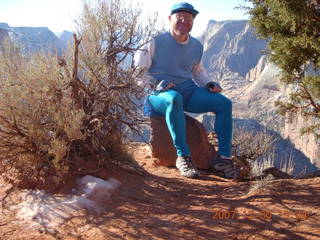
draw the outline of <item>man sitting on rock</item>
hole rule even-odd
[[[222,172],[225,177],[230,179],[237,178],[239,173],[235,168],[231,156],[232,122],[232,102],[226,97],[220,93],[222,89],[219,84],[210,80],[202,64],[203,47],[200,42],[189,34],[193,26],[194,19],[198,13],[190,3],[182,2],[173,5],[169,18],[170,24],[170,30],[159,35],[152,39],[145,47],[144,51],[139,51],[135,57],[135,61],[136,65],[145,69],[148,76],[139,83],[152,88],[154,86],[155,90],[151,95],[147,96],[143,113],[147,116],[165,116],[166,122],[175,147],[177,151],[177,155],[176,166],[183,177],[194,178],[199,176],[198,170],[194,165],[190,154],[190,150],[186,140],[186,124],[184,112],[199,113],[214,112],[216,116],[214,129],[218,137],[218,156],[209,164],[211,168]]]

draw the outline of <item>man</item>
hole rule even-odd
[[[184,112],[199,113],[212,112],[216,113],[215,128],[218,138],[218,156],[210,163],[210,167],[222,172],[226,178],[237,178],[238,172],[234,167],[231,157],[232,117],[232,105],[231,101],[220,93],[222,90],[219,84],[210,80],[201,62],[203,51],[203,45],[197,40],[188,34],[192,30],[194,19],[198,13],[191,4],[183,2],[173,5],[169,18],[170,26],[170,31],[158,35],[147,44],[144,50],[138,53],[135,57],[136,65],[145,68],[148,76],[140,84],[147,86],[156,86],[155,91],[146,98],[145,111],[145,116],[155,116],[160,115],[165,116],[167,125],[177,152],[176,166],[179,170],[181,175],[185,177],[192,178],[197,177],[199,174],[191,159],[189,146],[186,141],[186,124]]]

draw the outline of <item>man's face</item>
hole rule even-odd
[[[184,35],[189,33],[192,29],[194,18],[194,17],[191,13],[187,12],[178,12],[169,16],[170,26],[171,24],[171,30],[175,33],[179,35]]]

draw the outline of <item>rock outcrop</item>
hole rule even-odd
[[[280,85],[280,71],[278,67],[271,63],[266,55],[262,54],[267,48],[267,41],[258,39],[255,34],[255,31],[248,21],[227,21],[217,22],[212,20],[208,24],[207,31],[200,37],[204,45],[204,54],[203,59],[205,68],[212,77],[220,82],[223,87],[225,95],[232,99],[234,107],[234,117],[255,119],[265,124],[272,122],[276,126],[271,126],[271,129],[276,130],[284,126],[284,119],[276,115],[275,110],[274,102],[284,97],[285,95]]]
[[[246,75],[246,77],[247,81],[252,82],[259,78],[266,66],[268,62],[268,57],[265,55],[263,55],[259,60],[256,66],[249,71]]]
[[[290,123],[285,117],[281,116],[276,113],[275,101],[287,99],[289,91],[280,84],[280,69],[275,65],[269,61],[267,56],[263,53],[267,48],[267,41],[257,39],[254,30],[250,25],[248,21],[229,21],[217,22],[212,20],[208,24],[206,32],[200,38],[204,45],[204,55],[203,57],[204,65],[209,74],[223,86],[225,95],[232,99],[235,118],[250,122],[249,120],[256,121],[271,130],[277,132],[283,141],[287,141],[286,146],[293,149],[285,149],[288,154],[287,159],[292,158],[290,151],[298,154],[293,157],[300,169],[302,165],[306,166],[305,157],[310,158],[311,162],[319,166],[319,146],[311,135],[301,137],[299,129],[306,125],[303,121],[297,119]],[[215,118],[210,114],[206,114],[205,116],[197,118],[205,120],[204,124],[208,129],[212,126]],[[313,168],[308,166],[311,171]]]
[[[213,159],[216,153],[213,147],[209,142],[207,134],[205,129],[201,123],[186,114],[187,141],[191,151],[191,155],[194,162],[197,167],[201,169],[207,169],[209,161]],[[151,136],[150,141],[152,152],[153,157],[157,158],[156,165],[167,166],[175,166],[175,162],[177,157],[175,148],[174,148],[171,137],[166,124],[164,117],[158,116],[160,117],[151,117]]]
[[[21,42],[24,46],[26,51],[34,51],[43,49],[47,50],[49,49],[54,51],[56,47],[60,52],[61,50],[62,44],[59,38],[51,31],[46,27],[13,27],[15,28],[11,28],[13,33],[13,36],[16,41]]]
[[[11,40],[21,44],[26,52],[38,51],[39,50],[49,51],[61,53],[65,47],[65,43],[60,39],[51,31],[46,27],[12,27],[5,23],[0,23],[0,29],[6,30]]]
[[[284,126],[284,118],[280,117],[276,112],[275,101],[285,98],[285,92],[280,83],[280,69],[268,61],[266,56],[263,56],[256,67],[248,73],[248,77],[252,78],[248,81],[246,85],[238,91],[230,91],[229,96],[233,99],[234,105],[234,116],[238,118],[250,118],[255,119],[266,125],[271,129],[278,131]]]
[[[73,33],[68,31],[63,31],[62,33],[58,35],[59,39],[63,42],[65,48],[66,47],[67,47],[70,42],[73,42]]]
[[[0,45],[4,40],[5,39],[9,37],[8,31],[4,29],[1,29],[0,27]]]
[[[246,76],[249,71],[255,67],[263,54],[261,51],[265,49],[267,42],[264,40],[258,40],[254,33],[254,29],[250,26],[249,22],[245,20],[237,21],[226,21],[218,22],[211,20],[208,24],[206,31],[200,38],[204,46],[204,50],[203,63],[209,74],[215,80],[220,82],[225,90],[236,89],[243,87],[246,83]]]
[[[295,115],[297,116],[292,116],[287,118],[285,124],[283,135],[294,143],[295,147],[300,150],[304,152],[304,153],[311,161],[313,163],[319,168],[320,168],[320,140],[316,138],[313,134],[307,134],[301,135],[300,129],[304,127],[308,124],[315,121],[309,120],[307,120],[300,115]]]

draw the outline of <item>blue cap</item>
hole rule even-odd
[[[171,9],[171,14],[169,15],[171,15],[178,12],[188,12],[195,16],[199,13],[198,11],[194,9],[194,7],[190,4],[186,2],[180,2],[182,3],[177,3],[173,5]]]

